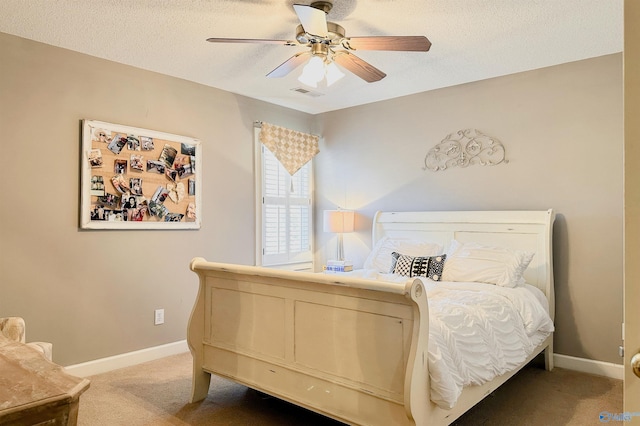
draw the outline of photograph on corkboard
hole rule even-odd
[[[82,130],[81,201],[80,228],[85,229],[199,229],[201,225],[201,145],[198,139],[145,129],[91,120],[83,120]]]

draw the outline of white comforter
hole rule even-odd
[[[483,283],[436,282],[422,278],[427,290],[429,309],[429,367],[431,386],[431,400],[442,408],[448,409],[454,406],[464,386],[482,384],[520,365],[554,329],[553,323],[549,316],[547,300],[540,290],[528,284],[507,288]],[[390,274],[380,274],[374,271],[360,270],[353,273],[364,278],[402,283],[406,282],[407,277]]]

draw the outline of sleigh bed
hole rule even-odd
[[[444,256],[444,272],[437,269],[430,277],[406,277],[370,270],[339,274],[295,272],[258,267],[208,262],[201,258],[192,259],[191,268],[200,278],[199,290],[188,326],[188,342],[193,358],[192,403],[208,396],[211,373],[218,375],[349,424],[370,425],[448,425],[501,385],[543,351],[546,369],[553,369],[552,355],[554,300],[552,261],[552,230],[555,213],[549,211],[411,212],[378,212],[373,221],[372,238],[376,254],[389,256],[389,241],[396,252],[406,248],[401,244],[418,241],[438,248]],[[475,306],[458,309],[464,302],[450,302],[441,295],[449,287],[474,301],[481,288],[496,289],[500,294],[494,297],[517,310],[530,310],[507,300],[513,290],[537,295],[536,310],[542,305],[548,318],[545,333],[532,329],[530,340],[517,320],[496,319],[500,326],[518,323],[516,330],[494,340],[511,340],[509,336],[522,335],[531,347],[524,350],[502,349],[490,342],[488,350],[463,342],[464,349],[476,360],[486,356],[498,362],[516,359],[518,364],[502,366],[497,376],[483,383],[472,380],[453,396],[454,402],[443,402],[434,385],[444,376],[438,369],[442,358],[458,362],[457,355],[448,355],[436,348],[435,328],[441,321],[436,311],[440,309],[459,315],[466,308],[476,315]],[[459,268],[468,261],[475,266],[474,251],[460,248],[490,248],[528,258],[515,282],[496,285],[479,270],[481,283],[467,282],[477,276]],[[377,259],[370,256],[364,266],[375,269]],[[508,309],[494,304],[492,310],[503,316]],[[474,377],[475,370],[466,363],[468,376]],[[442,371],[455,379],[463,373]],[[443,335],[453,341],[452,331],[445,329]],[[467,334],[473,340],[483,332]],[[480,318],[475,318],[474,323],[485,322]],[[416,256],[421,253],[401,254]]]

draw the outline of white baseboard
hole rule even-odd
[[[167,344],[104,358],[64,367],[65,371],[70,374],[80,377],[86,377],[125,367],[131,366],[165,357],[182,353],[189,351],[186,340],[183,340]]]
[[[165,357],[182,353],[189,351],[186,340],[183,340],[167,344],[95,360],[79,364],[64,367],[68,373],[80,377],[86,377],[106,372],[120,368],[131,366]],[[623,380],[624,374],[624,369],[623,365],[559,354],[554,354],[554,364],[556,367]]]
[[[561,368],[587,373],[606,377],[616,379],[623,380],[624,374],[624,366],[621,364],[617,364],[600,361],[581,358],[558,354],[554,354],[553,357],[555,366]]]

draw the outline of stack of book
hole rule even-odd
[[[345,260],[341,261],[337,260],[328,260],[326,267],[326,272],[348,272],[353,271],[353,265],[352,261]]]

